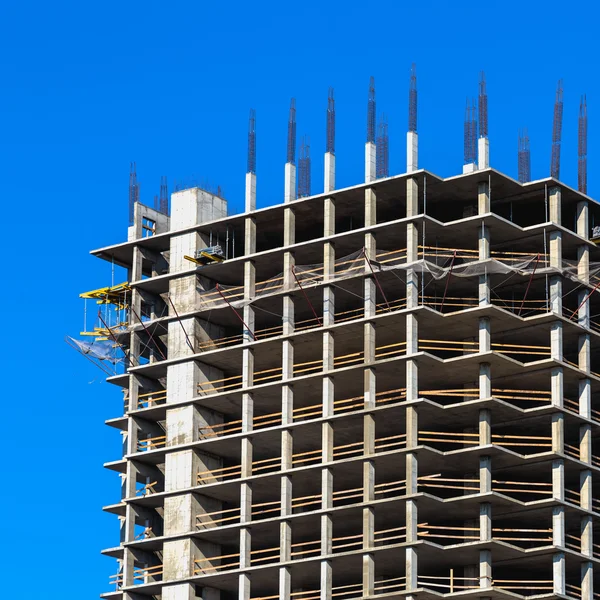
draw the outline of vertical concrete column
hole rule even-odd
[[[253,430],[254,398],[249,388],[253,386],[254,372],[254,349],[250,347],[243,347],[242,352],[242,384],[245,391],[242,395],[242,433],[248,433]],[[243,345],[248,346],[253,340],[253,334],[255,330],[255,313],[250,301],[255,297],[256,270],[253,260],[247,260],[244,264],[244,321],[249,329],[243,333]],[[252,484],[243,480],[240,486],[240,523],[249,525],[252,519]],[[252,475],[253,450],[252,439],[244,436],[241,441],[241,478],[246,478]],[[240,569],[250,568],[251,554],[251,528],[242,526],[240,530]],[[245,255],[249,256],[256,251],[256,224],[254,218],[248,217],[245,221]],[[239,576],[238,589],[238,600],[249,600],[251,588],[250,575],[242,572]],[[247,172],[246,210],[255,210],[255,175]],[[249,198],[248,180],[251,175],[254,180],[253,190],[254,196]]]
[[[550,267],[560,270],[562,270],[562,231],[551,231],[549,242],[550,262]],[[550,305],[551,311],[557,314],[562,314],[562,280],[560,275],[553,275],[550,279]],[[560,188],[555,187],[550,189],[548,193],[549,211],[549,218],[550,222],[561,225],[561,193]]]
[[[406,469],[406,493],[408,497],[406,504],[406,544],[415,544],[418,540],[418,509],[416,500],[410,497],[418,492],[418,462],[417,453],[410,451],[418,446],[418,412],[416,406],[406,406],[406,438],[407,442]],[[407,546],[405,555],[406,585],[407,592],[417,588],[418,568],[418,558],[415,546]]]
[[[328,466],[321,469],[321,508],[326,511],[331,510],[333,506],[333,470]],[[333,526],[331,512],[326,512],[321,515],[321,555],[326,556],[330,555],[332,551]],[[322,426],[322,463],[329,463],[333,462],[334,431],[331,422],[325,421]],[[320,594],[322,600],[327,600],[331,597],[332,579],[332,567],[330,559],[323,559],[320,565]],[[334,379],[326,375],[323,379],[323,417],[327,418],[334,414]],[[327,362],[333,367],[333,351],[327,357]],[[325,362],[325,350],[324,352],[324,364]]]
[[[482,494],[486,494],[492,492],[492,475],[491,456],[480,456],[479,479],[480,483],[479,488],[479,492]]]
[[[553,413],[552,416],[551,432],[552,436],[552,451],[559,454],[564,454],[564,415],[561,413]]]
[[[478,169],[481,170],[489,168],[490,164],[489,157],[489,138],[485,137],[478,137]]]
[[[375,360],[376,338],[375,323],[369,320],[375,317],[377,309],[377,286],[369,265],[365,263],[364,294],[364,315],[365,321],[363,329],[364,374],[365,408],[375,407],[376,381],[375,369],[373,365]],[[375,421],[372,413],[366,413],[363,417],[363,502],[370,502],[374,501],[374,482],[375,476],[373,456],[375,449]],[[374,557],[372,552],[374,545],[374,510],[372,506],[368,506],[363,509],[363,595],[372,595],[374,591]],[[370,227],[376,225],[376,195],[374,189],[365,189],[365,204],[364,209],[365,227]],[[375,235],[369,231],[365,236],[365,262],[377,260]],[[370,142],[366,144],[367,152],[366,156],[369,161],[369,149],[375,150],[375,144]],[[375,181],[375,170],[369,178],[369,163],[367,163],[367,181]]]
[[[281,436],[281,466],[282,470],[281,485],[281,517],[292,516],[292,481],[291,476],[287,471],[292,468],[293,440],[292,430],[283,428]],[[293,420],[293,385],[292,385],[294,357],[292,340],[284,339],[282,343],[282,378],[284,382],[282,386],[282,425],[291,424]],[[283,519],[280,524],[280,562],[286,562],[291,560],[291,549],[292,539],[291,522]],[[283,298],[283,336],[291,334],[295,328],[295,315],[293,298],[287,294]],[[295,215],[293,209],[287,207],[284,211],[284,246],[289,246],[295,243]],[[295,285],[292,269],[295,265],[294,253],[287,250],[284,254],[284,269],[283,280],[284,290],[293,290]],[[291,573],[289,567],[280,567],[279,591],[280,597],[289,598],[291,591]],[[295,165],[288,163],[286,167],[293,167],[295,177]]]
[[[490,187],[488,181],[478,183],[478,200],[477,204],[478,210],[478,215],[483,216],[491,211]],[[479,256],[479,260],[482,261],[489,259],[491,255],[490,244],[490,230],[482,219],[480,230],[478,244]],[[487,272],[479,276],[479,291],[478,296],[480,305],[488,305],[491,301],[489,278]]]
[[[479,363],[479,398],[484,399],[492,397],[493,393],[492,389],[491,368],[491,363]]]
[[[323,395],[322,413],[324,418],[332,417],[334,413],[335,385],[333,376],[327,373],[334,369],[334,335],[332,331],[323,331],[323,369],[324,375],[322,383]],[[321,509],[330,510],[333,506],[333,470],[329,465],[321,469]],[[332,553],[333,526],[331,512],[326,512],[321,515],[321,555],[327,556]],[[333,424],[329,421],[324,421],[322,427],[322,461],[324,464],[333,462],[334,433]],[[331,597],[332,589],[332,565],[330,560],[325,559],[320,562],[320,594],[321,600],[327,600]],[[323,326],[328,327],[334,323],[335,305],[334,287],[325,285],[323,289]],[[325,282],[329,281],[334,275],[335,269],[335,250],[332,242],[326,241],[323,248],[323,277]],[[327,197],[324,201],[324,237],[329,237],[335,233],[335,203],[333,199]],[[333,188],[335,158],[332,153],[325,153],[325,160],[326,192]],[[330,177],[328,181],[328,163],[329,161]]]
[[[197,600],[197,598],[194,585],[189,584],[177,584],[163,587],[161,596],[162,600]]]
[[[490,190],[489,181],[483,181],[478,183],[478,215],[484,215],[491,212]]]
[[[296,180],[296,164],[289,162],[285,164],[284,183],[284,202],[288,203],[293,201],[297,199]]]
[[[479,319],[479,352],[483,353],[491,351],[491,328],[490,319],[487,317],[483,317]]]
[[[141,344],[140,339],[140,330],[139,318],[141,315],[141,308],[142,298],[140,293],[136,288],[132,288],[131,293],[129,316],[129,322],[130,326],[137,325],[138,329],[134,331],[131,331],[128,355],[129,359],[133,365],[139,365]],[[142,263],[143,257],[142,250],[138,247],[134,245],[132,257],[131,281],[138,281],[142,279]],[[154,361],[154,345],[150,350],[150,358]]]
[[[481,590],[493,587],[492,586],[492,555],[491,550],[485,549],[480,551],[479,564],[479,585]]]
[[[561,225],[561,191],[560,187],[555,186],[548,190],[548,213],[549,221],[556,224]]]
[[[326,152],[324,158],[324,192],[326,193],[335,190],[335,155],[331,152]]]
[[[414,217],[419,214],[418,199],[418,181],[414,178],[408,178],[406,185],[406,218]],[[419,302],[419,285],[417,273],[414,269],[407,269],[406,276],[406,302],[409,309],[418,306]],[[409,264],[418,261],[418,228],[416,222],[409,222],[407,225],[406,239],[407,247],[406,251],[407,255],[406,262]]]
[[[479,260],[483,261],[489,259],[491,255],[490,246],[490,231],[483,221],[482,221],[480,229],[479,240]],[[489,280],[489,276],[486,270],[485,274],[479,275],[479,286],[478,295],[479,305],[481,306],[490,304],[491,300],[491,296]]]
[[[555,459],[552,463],[552,497],[557,500],[562,502],[565,500],[564,485],[564,459]]]
[[[589,246],[586,244],[580,244],[577,249],[577,275],[579,279],[587,285],[589,285]],[[577,204],[576,233],[587,241],[589,238],[589,210],[587,201],[582,201]],[[584,327],[589,328],[590,324],[589,302],[584,302],[589,292],[585,287],[578,293],[578,304],[579,308],[578,315],[578,323]]]
[[[367,142],[365,146],[365,182],[367,183],[372,182],[376,180],[376,144],[373,142]]]
[[[593,564],[590,560],[590,562],[583,562],[581,565],[581,600],[593,600],[594,596],[595,596],[594,591],[593,578],[594,580],[593,569]]]
[[[406,168],[408,174],[418,169],[418,135],[416,131],[407,131],[407,164]]]
[[[256,174],[252,172],[246,172],[245,189],[245,212],[250,212],[256,210]]]
[[[416,500],[410,497],[418,493],[418,460],[417,453],[411,450],[418,446],[418,410],[414,404],[409,404],[406,409],[406,441],[407,445],[406,464],[406,493],[408,497],[406,504],[406,540],[408,544],[416,544],[418,537],[418,509]],[[418,320],[415,313],[408,313],[406,319],[406,401],[410,403],[417,401],[419,396],[418,365],[417,359],[410,357],[418,352]],[[410,592],[418,587],[418,558],[415,546],[406,546],[405,556],[406,588]],[[408,268],[406,274],[406,309],[418,308],[419,303],[419,282],[416,270]],[[406,186],[406,218],[414,217],[419,214],[418,197],[418,182],[416,178],[408,178]],[[417,224],[410,221],[407,225],[407,264],[416,263],[419,259],[418,251],[419,245]]]
[[[553,555],[553,590],[555,594],[565,594],[565,556],[564,552],[558,552]]]
[[[492,443],[491,428],[491,411],[488,409],[479,409],[479,445],[482,446],[490,445]]]
[[[335,299],[334,288],[329,285],[325,285],[323,289],[323,325],[328,326],[333,324],[335,320]],[[330,241],[325,241],[323,248],[323,275],[325,284],[334,277],[335,271],[335,245]],[[335,200],[327,197],[324,201],[324,237],[327,238],[335,234]]]
[[[479,522],[480,526],[480,541],[487,542],[492,540],[492,504],[488,502],[480,503],[480,518]]]

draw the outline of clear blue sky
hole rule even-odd
[[[491,1],[470,4],[441,1],[403,2],[181,2],[136,1],[52,2],[4,0],[0,6],[0,172],[4,218],[5,328],[3,351],[4,461],[2,495],[5,541],[2,545],[6,597],[24,600],[38,597],[83,600],[109,590],[108,575],[116,571],[116,561],[100,556],[99,549],[119,543],[118,518],[101,513],[101,506],[119,500],[119,477],[102,469],[102,462],[120,457],[120,434],[104,425],[103,420],[118,415],[121,393],[101,380],[103,375],[63,342],[64,334],[78,334],[84,311],[78,292],[110,284],[110,266],[90,257],[87,250],[126,239],[128,162],[137,161],[142,201],[151,203],[163,173],[172,181],[198,179],[222,186],[234,209],[241,207],[246,161],[246,131],[249,107],[257,110],[258,206],[282,201],[287,117],[290,96],[297,99],[298,135],[311,135],[314,191],[321,189],[327,91],[333,85],[336,94],[338,186],[358,183],[363,173],[367,89],[370,75],[376,79],[378,113],[385,112],[389,120],[391,173],[404,171],[408,75],[411,62],[418,63],[420,165],[443,176],[457,174],[462,167],[462,121],[466,96],[476,96],[479,70],[485,70],[489,87],[491,165],[516,177],[517,131],[528,126],[531,140],[533,178],[549,174],[552,110],[557,79],[564,78],[564,122],[561,179],[576,186],[578,96],[587,92],[589,116],[589,194],[598,195],[600,180],[597,174],[600,101],[600,81],[597,76],[597,15],[593,3]]]

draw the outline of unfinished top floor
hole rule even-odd
[[[589,197],[552,178],[522,184],[492,168],[443,179],[425,170],[408,173],[271,206],[258,210],[227,216],[227,202],[221,198],[195,187],[172,194],[172,215],[168,217],[140,204],[136,204],[134,224],[129,230],[128,241],[91,251],[93,255],[127,268],[133,265],[133,248],[140,248],[149,258],[143,261],[141,277],[150,277],[183,270],[170,265],[170,254],[173,238],[194,233],[200,238],[200,246],[221,246],[224,257],[230,260],[327,239],[333,236],[345,237],[365,232],[365,192],[372,190],[376,198],[376,214],[368,217],[370,227],[391,223],[407,218],[408,180],[417,196],[416,211],[410,218],[426,216],[430,222],[442,224],[455,223],[483,214],[478,204],[481,190],[485,186],[489,209],[484,213],[495,215],[502,221],[522,229],[548,223],[587,239],[600,221],[600,205]],[[578,204],[583,201],[588,203],[587,235],[583,235],[578,219]],[[555,210],[551,205],[550,196],[558,191],[559,201]],[[335,214],[326,215],[327,205]],[[288,217],[291,208],[293,219]]]

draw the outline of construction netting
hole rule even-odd
[[[375,259],[370,260],[363,249],[335,260],[332,268],[325,269],[324,264],[294,265],[287,274],[282,272],[266,280],[256,283],[254,296],[244,297],[244,286],[218,285],[210,290],[199,289],[199,311],[223,307],[228,305],[238,308],[268,296],[297,289],[310,287],[377,272],[410,270],[421,275],[425,274],[438,281],[448,276],[470,278],[482,275],[506,275],[517,274],[529,277],[532,273],[560,274],[574,281],[582,283],[581,275],[576,261],[562,260],[562,269],[550,266],[547,255],[532,253],[492,252],[489,259],[480,260],[478,251],[470,249],[451,249],[419,245],[418,261],[407,262],[406,248],[395,250],[377,250]],[[588,272],[590,281],[599,280],[600,263],[590,263]]]

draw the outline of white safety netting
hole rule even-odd
[[[90,342],[82,340],[78,340],[67,335],[66,339],[67,343],[76,349],[82,354],[98,360],[108,362],[112,364],[117,364],[123,360],[123,355],[117,355],[115,342],[96,340]]]
[[[364,248],[335,260],[328,269],[324,264],[294,265],[287,274],[282,272],[266,280],[256,283],[253,296],[245,297],[244,286],[217,285],[214,289],[199,289],[199,310],[207,310],[229,306],[240,308],[262,298],[278,294],[339,281],[366,274],[408,270],[440,280],[446,277],[470,278],[485,275],[516,275],[530,276],[534,273],[543,274],[561,274],[573,281],[583,283],[581,269],[576,261],[562,260],[560,269],[549,265],[547,256],[529,253],[493,252],[491,258],[480,260],[477,250],[457,250],[420,246],[418,261],[407,262],[406,248],[395,250],[377,250],[375,260],[366,259]],[[590,282],[600,281],[600,263],[590,263],[588,271]]]

